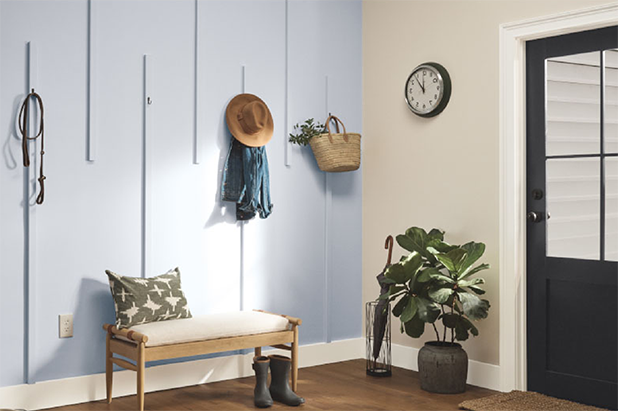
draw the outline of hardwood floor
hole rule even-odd
[[[365,360],[354,360],[302,369],[299,372],[299,394],[306,398],[306,403],[299,409],[310,410],[458,410],[457,405],[464,400],[483,397],[497,393],[491,390],[470,386],[465,393],[452,395],[433,394],[420,390],[419,373],[399,368],[393,368],[393,377],[379,378],[365,376]],[[253,399],[254,377],[225,381],[171,390],[147,393],[145,401],[147,410],[244,410],[255,409]],[[112,411],[123,410],[134,410],[136,406],[136,396],[113,398],[112,404],[101,401],[52,409],[57,411],[100,410]],[[291,409],[276,402],[271,409]]]

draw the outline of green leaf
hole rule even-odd
[[[441,240],[437,239],[433,239],[428,242],[426,248],[433,254],[442,253],[446,253],[458,247],[449,244]]]
[[[443,276],[443,274],[437,268],[433,267],[429,267],[424,269],[423,269],[417,277],[416,280],[417,282],[424,283],[428,282],[435,278],[437,276]]]
[[[455,339],[459,341],[463,341],[467,340],[469,336],[468,329],[463,321],[458,321],[455,328]]]
[[[388,267],[385,272],[385,276],[393,280],[397,284],[404,284],[408,280],[407,278],[406,272],[403,267],[402,263],[397,263]]]
[[[444,231],[434,228],[433,228],[427,235],[430,241],[432,240],[436,240],[443,241],[444,237]]]
[[[484,279],[480,278],[475,278],[477,279],[469,280],[461,280],[457,281],[457,285],[460,287],[468,287],[473,286],[479,284],[483,284],[485,283]]]
[[[418,318],[425,322],[432,323],[436,321],[440,314],[440,309],[438,305],[432,301],[422,297],[417,297],[416,299]]]
[[[401,291],[405,290],[405,286],[391,286],[387,292],[379,296],[378,300],[385,300],[396,296],[396,294],[401,292]]]
[[[450,277],[446,275],[442,274],[434,276],[434,279],[444,285],[445,284],[455,285],[455,281]]]
[[[452,313],[445,313],[442,317],[442,321],[445,327],[450,328],[455,328],[458,323],[459,323],[460,319],[460,315]]]
[[[469,335],[469,330],[474,336],[478,336],[478,329],[466,318],[460,315],[453,313],[445,313],[442,318],[444,326],[451,329],[454,329],[455,335],[455,339],[459,341],[464,341],[468,339]]]
[[[397,283],[393,280],[389,278],[385,277],[383,277],[380,281],[381,283],[386,284],[395,284]]]
[[[467,254],[466,250],[462,248],[455,248],[446,254],[448,257],[453,263],[454,270],[449,270],[454,272],[459,273],[460,270],[464,261],[465,261]]]
[[[443,286],[437,286],[429,289],[428,293],[430,298],[434,301],[439,304],[444,304],[453,293],[454,291],[452,288]]]
[[[414,240],[405,235],[397,235],[396,238],[397,243],[403,248],[411,252],[416,252],[421,253],[424,249],[424,247],[420,244],[419,244]]]
[[[405,233],[405,235],[413,239],[419,243],[426,244],[429,238],[427,233],[423,228],[417,227],[412,227],[408,229],[407,229]]]
[[[467,271],[463,274],[459,276],[459,280],[464,279],[471,276],[476,273],[483,270],[490,268],[489,264],[485,264],[485,263],[476,267],[471,270]]]
[[[485,294],[485,290],[484,290],[479,287],[472,285],[473,286],[469,286],[468,288],[476,293],[476,294],[481,295]]]
[[[488,300],[481,300],[480,298],[473,294],[465,292],[459,292],[458,295],[459,298],[462,303],[464,312],[467,317],[472,320],[478,320],[486,318],[488,316],[488,312],[490,305]]]
[[[410,299],[410,296],[406,295],[401,298],[393,308],[392,312],[395,317],[399,317],[402,313],[407,304]]]
[[[401,263],[408,279],[412,279],[416,274],[423,264],[423,259],[421,255],[415,252],[411,254],[403,261]]]
[[[477,336],[479,335],[479,331],[478,330],[471,321],[464,317],[462,317],[461,320],[471,332],[473,336]]]
[[[406,334],[414,338],[419,338],[424,332],[425,326],[425,322],[421,320],[417,315],[409,321],[404,324]]]
[[[470,268],[483,254],[486,248],[484,243],[468,242],[460,247],[466,251],[467,255],[460,268],[460,275],[464,275]]]
[[[389,289],[390,295],[393,295],[405,289],[405,288],[406,287],[402,286],[391,285]]]
[[[409,321],[416,315],[417,311],[417,309],[416,298],[410,298],[408,302],[401,315],[401,321],[405,323]]]
[[[406,231],[405,235],[398,235],[396,239],[399,245],[406,250],[419,253],[428,260],[433,263],[435,259],[431,253],[426,249],[429,238],[428,234],[422,228],[416,227],[412,227],[407,230]]]
[[[443,264],[445,268],[451,272],[456,272],[455,266],[453,262],[448,256],[449,255],[442,253],[440,253],[435,255],[435,256],[439,262]]]

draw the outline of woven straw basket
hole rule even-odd
[[[327,172],[343,172],[356,170],[360,167],[361,153],[361,144],[360,146],[361,135],[357,133],[347,133],[342,121],[335,116],[329,116],[326,123],[327,132],[311,138],[310,143],[311,147],[320,169]],[[330,126],[331,119],[335,122],[336,128],[336,133],[331,133]],[[339,133],[339,122],[343,129],[343,133]]]

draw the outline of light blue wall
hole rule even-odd
[[[0,387],[103,372],[104,335],[100,324],[113,321],[113,306],[103,270],[108,268],[125,275],[139,276],[144,266],[149,276],[179,265],[193,314],[257,308],[302,317],[301,344],[308,344],[361,336],[361,171],[327,175],[318,169],[310,149],[291,146],[285,141],[294,124],[312,116],[324,122],[328,110],[341,117],[350,131],[362,131],[361,46],[361,1],[248,0],[244,1],[142,0],[1,0],[0,9],[0,296]],[[233,96],[244,91],[257,94],[267,102],[274,117],[275,133],[267,148],[271,174],[271,192],[275,206],[271,217],[242,224],[235,222],[233,205],[221,204],[217,193],[230,137],[224,122],[224,108]],[[46,103],[46,202],[24,214],[25,180],[20,145],[14,131],[16,110],[28,87],[28,41],[36,47],[35,86]],[[154,100],[147,112],[150,126],[144,140],[144,54],[149,54],[150,94]],[[74,313],[74,338],[58,339],[57,315]],[[86,161],[89,121],[94,133],[90,134],[95,161]],[[92,13],[89,49],[89,5]],[[89,84],[93,105],[88,111]],[[36,178],[32,167],[27,180]],[[94,63],[89,72],[89,51]]]

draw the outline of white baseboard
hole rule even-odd
[[[92,375],[5,387],[0,387],[0,408],[8,408],[34,410],[101,400],[105,398],[105,374]],[[226,380],[240,378],[252,375],[251,362],[253,352],[243,355],[235,355],[149,367],[146,371],[145,392],[151,392]],[[362,358],[365,356],[365,342],[364,337],[346,340],[300,346],[299,364],[301,368]],[[468,384],[496,390],[500,389],[500,366],[469,360]],[[393,366],[418,371],[417,357],[419,349],[393,344],[392,349]],[[113,391],[114,398],[136,394],[135,372],[123,370],[114,372]],[[264,353],[289,355],[288,351],[274,350],[264,350]]]
[[[469,360],[467,383],[472,385],[494,390],[500,391],[500,367],[496,365],[480,362],[473,360]],[[392,352],[393,366],[399,367],[415,371],[418,371],[418,363],[417,359],[419,349],[396,344],[392,344]]]
[[[34,410],[100,400],[105,398],[105,373],[99,374],[0,388],[0,408],[8,408]],[[150,392],[245,377],[252,375],[251,362],[254,353],[243,355],[235,355],[149,367],[146,371],[145,391]],[[299,363],[300,368],[360,358],[364,358],[364,338],[356,338],[347,340],[300,346]],[[113,398],[136,394],[136,379],[134,371],[114,371]],[[264,350],[264,353],[289,355],[288,351],[274,350]]]

